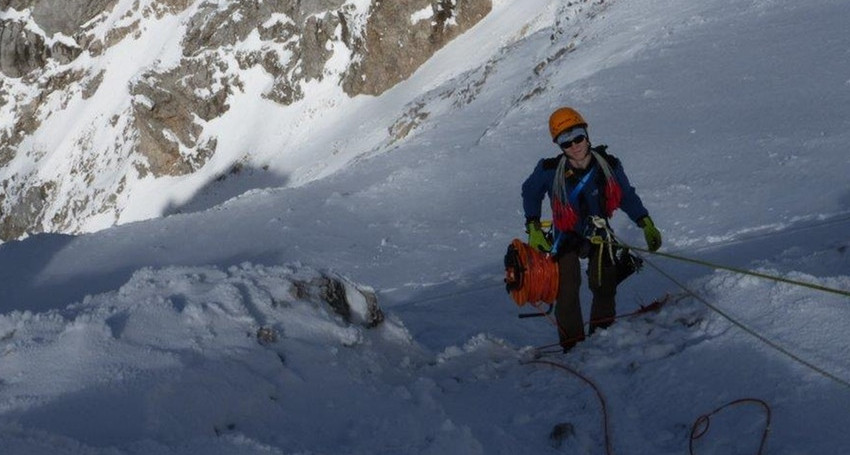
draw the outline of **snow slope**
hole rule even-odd
[[[775,0],[681,2],[639,0],[573,5],[537,0],[532,8],[518,8],[518,2],[496,2],[492,16],[440,52],[414,76],[380,98],[355,99],[340,118],[340,132],[376,145],[325,157],[325,167],[295,186],[279,187],[250,170],[207,187],[174,215],[79,236],[41,235],[0,246],[0,445],[9,453],[109,454],[118,453],[244,454],[405,453],[427,454],[606,453],[600,401],[587,382],[561,369],[533,363],[530,347],[555,342],[555,329],[542,318],[520,320],[502,285],[502,254],[512,238],[523,235],[519,186],[539,158],[557,154],[547,137],[546,118],[556,106],[571,104],[589,119],[591,139],[620,158],[665,237],[665,252],[840,290],[850,291],[850,191],[845,180],[850,168],[850,38],[844,30],[850,4],[837,0],[798,2]],[[762,399],[772,411],[767,454],[843,453],[850,444],[850,369],[845,352],[850,303],[847,296],[651,256],[652,266],[620,286],[618,313],[627,314],[669,293],[674,297],[660,312],[625,318],[568,353],[544,358],[576,370],[595,383],[605,400],[613,453],[685,454],[694,421],[722,405],[742,398]],[[347,277],[350,288],[374,288],[387,319],[375,329],[347,321],[313,300],[293,297],[293,285],[322,271]],[[765,412],[749,402],[712,415],[709,431],[694,443],[696,453],[757,454]],[[413,131],[399,143],[381,137],[388,130],[372,116],[389,111],[410,111]],[[620,214],[613,223],[623,241],[642,246],[642,233]],[[258,343],[256,332],[270,326],[280,336],[272,343]]]

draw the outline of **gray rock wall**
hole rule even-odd
[[[363,94],[378,95],[408,77],[436,52],[452,39],[470,28],[490,12],[492,6],[490,0],[374,0],[364,39],[354,43],[354,51],[362,56],[361,62],[354,67],[344,82],[345,91],[352,95]],[[415,24],[410,24],[410,15],[431,5],[433,16],[430,20],[423,20]]]
[[[99,178],[121,167],[113,163],[129,160],[138,176],[183,176],[199,170],[217,152],[215,132],[204,132],[204,123],[227,113],[231,96],[241,89],[240,71],[260,67],[273,77],[273,85],[261,96],[285,106],[304,98],[303,83],[332,77],[351,97],[362,94],[379,95],[408,77],[446,43],[480,21],[491,10],[491,0],[373,0],[367,17],[343,0],[243,0],[230,2],[183,0],[140,0],[113,25],[105,21],[119,0],[0,0],[0,11],[28,11],[35,25],[19,17],[0,21],[0,106],[13,105],[13,118],[0,122],[0,239],[13,239],[29,232],[63,229],[81,224],[72,219],[117,210],[116,201],[126,187],[127,174]],[[81,55],[95,60],[105,55],[111,47],[140,33],[145,21],[179,13],[187,28],[181,43],[181,57],[176,66],[166,68],[152,67],[127,82],[131,102],[129,111],[117,115],[109,113],[113,127],[124,119],[114,143],[132,142],[132,156],[108,156],[116,150],[91,150],[90,141],[79,140],[73,168],[84,182],[111,180],[116,183],[110,188],[98,188],[89,194],[67,195],[56,182],[40,180],[33,171],[26,175],[10,174],[6,166],[18,156],[18,147],[28,135],[37,134],[43,120],[53,114],[47,110],[78,95],[87,100],[97,93],[105,76],[76,64]],[[342,74],[327,71],[327,63],[341,42],[354,63]],[[12,79],[22,82],[34,96],[15,95],[8,88]],[[256,30],[261,44],[248,50],[236,50]],[[427,11],[431,17],[411,25],[412,14]],[[113,162],[112,166],[97,167],[103,162]],[[103,25],[112,27],[103,35]],[[273,16],[287,20],[270,21]],[[100,26],[100,36],[92,32]]]

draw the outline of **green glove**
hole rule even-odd
[[[647,246],[650,252],[655,252],[662,246],[662,239],[660,231],[655,226],[652,220],[649,216],[645,216],[638,221],[638,225],[643,229]]]
[[[544,252],[548,252],[551,250],[551,246],[544,232],[543,232],[539,221],[530,221],[526,223],[526,228],[528,235],[528,243],[531,247]]]

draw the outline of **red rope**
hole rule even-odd
[[[657,299],[648,305],[645,306],[641,305],[639,309],[622,315],[616,315],[612,317],[600,318],[592,320],[584,325],[595,324],[600,324],[638,315],[653,312],[658,312],[661,308],[669,303],[674,303],[683,299],[687,295],[681,294],[675,298],[670,294],[666,294],[665,296]]]
[[[692,426],[689,441],[689,455],[694,455],[694,442],[704,436],[709,430],[711,417],[723,410],[733,406],[747,403],[760,405],[765,411],[766,417],[764,429],[761,437],[757,455],[762,455],[765,448],[772,418],[772,412],[770,407],[764,400],[753,398],[741,398],[728,403],[707,414],[702,415],[697,418]],[[611,455],[613,451],[611,440],[609,417],[605,398],[598,386],[591,380],[576,370],[566,365],[546,360],[530,360],[523,364],[542,364],[561,369],[580,379],[592,388],[600,401],[603,419],[603,429],[605,440],[606,454]]]
[[[766,416],[765,426],[763,430],[757,455],[762,455],[765,449],[772,416],[771,408],[764,400],[753,398],[745,398],[732,401],[706,414],[699,416],[692,426],[689,441],[689,455],[694,455],[694,442],[704,436],[709,430],[711,417],[729,407],[746,403],[759,405],[765,410]],[[603,419],[603,428],[606,444],[606,453],[610,455],[612,451],[609,420],[606,400],[596,384],[578,371],[566,365],[551,361],[538,359],[525,362],[523,364],[542,364],[561,369],[577,377],[589,385],[595,392],[601,404]],[[641,314],[652,311],[657,311],[672,300],[669,294],[664,297],[654,301],[650,304],[630,313],[608,318],[612,320]],[[559,342],[539,347],[537,350],[558,346]],[[558,324],[546,315],[549,320],[560,330]],[[540,305],[534,305],[538,310]],[[681,300],[680,296],[676,301]]]
[[[771,410],[768,404],[764,401],[760,399],[750,398],[743,398],[728,403],[707,414],[702,415],[698,417],[692,426],[690,435],[689,448],[690,455],[694,455],[694,442],[706,434],[710,425],[710,418],[725,408],[736,405],[748,403],[760,405],[765,410],[766,416],[765,424],[757,454],[760,455],[764,453],[765,446],[770,428],[771,418]]]
[[[591,323],[598,324],[608,322],[612,322],[619,319],[635,316],[646,313],[659,311],[664,305],[681,300],[684,296],[684,294],[674,299],[671,294],[667,294],[663,297],[655,300],[647,306],[641,306],[638,310],[628,313],[611,317],[594,319],[584,324],[587,328]],[[553,317],[545,312],[539,304],[531,304],[551,323],[556,327],[560,334],[567,336],[564,331]],[[565,339],[565,343],[575,343],[585,340],[584,336]],[[539,350],[553,347],[561,343],[553,343],[552,344],[541,346],[535,349]]]
[[[546,360],[532,360],[524,363],[527,364],[541,364],[550,366],[561,369],[577,377],[589,385],[595,392],[601,404],[603,420],[603,430],[605,439],[606,453],[609,455],[613,454],[611,441],[609,419],[606,401],[598,386],[588,378],[579,372],[563,364]]]
[[[577,377],[589,385],[595,392],[601,404],[603,419],[603,428],[606,444],[606,453],[609,455],[612,453],[612,446],[610,436],[610,427],[606,400],[597,385],[588,378],[579,372],[563,364],[558,363],[546,360],[532,360],[524,363],[527,364],[542,364],[547,365],[564,370]],[[606,320],[613,320],[637,315],[649,312],[659,311],[661,307],[670,302],[671,295],[667,294],[662,298],[656,300],[646,306],[641,306],[638,310],[625,314],[604,319]],[[537,309],[561,332],[563,331],[559,324],[537,304],[531,304]],[[560,346],[560,342],[537,347],[538,352],[543,349]],[[585,337],[580,337],[569,341],[581,341]],[[603,322],[594,320],[593,322]]]

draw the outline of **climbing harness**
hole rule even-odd
[[[596,274],[596,283],[602,282],[602,275],[603,263],[606,253],[610,264],[615,264],[616,257],[614,252],[613,233],[610,228],[606,219],[596,216],[592,216],[590,220],[593,231],[590,237],[591,244],[595,245],[597,252],[596,262],[597,266]]]
[[[626,248],[619,248],[615,261],[617,285],[633,274],[639,272],[643,266],[643,259],[638,256],[633,254]]]
[[[618,285],[632,274],[641,271],[643,264],[643,259],[631,253],[628,247],[624,247],[616,242],[613,231],[610,228],[607,219],[596,216],[590,217],[590,224],[593,228],[590,236],[589,236],[591,244],[596,246],[596,262],[597,266],[595,271],[597,282],[601,282],[602,278],[604,260],[607,254],[608,263],[614,265],[616,272],[616,282]]]

